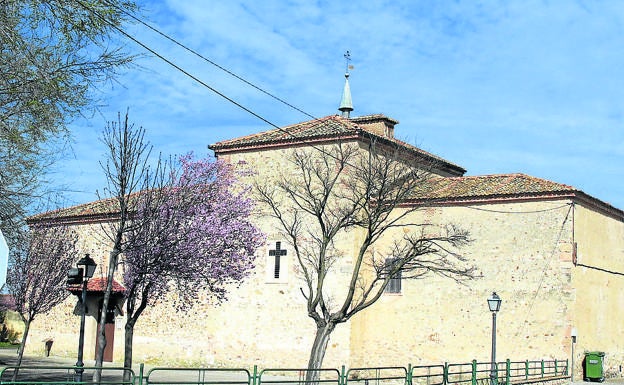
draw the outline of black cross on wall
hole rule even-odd
[[[280,272],[280,257],[283,256],[287,255],[287,250],[281,249],[281,242],[278,241],[274,250],[269,250],[269,256],[273,256],[275,257],[274,262],[275,260],[274,267],[274,278],[279,278]]]

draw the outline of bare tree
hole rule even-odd
[[[307,313],[316,323],[316,333],[308,363],[308,380],[318,379],[318,370],[322,364],[331,334],[338,324],[346,322],[354,315],[368,308],[378,300],[392,280],[398,278],[407,279],[422,278],[432,272],[460,281],[473,278],[475,268],[467,264],[457,249],[469,242],[468,232],[452,226],[437,226],[414,222],[414,213],[422,207],[410,203],[434,176],[430,171],[434,165],[404,154],[400,146],[377,143],[373,138],[369,143],[336,143],[321,150],[308,147],[293,149],[289,158],[290,164],[286,172],[275,180],[256,181],[256,188],[260,201],[266,205],[269,215],[274,218],[294,249],[305,286],[301,290],[307,304]],[[335,267],[338,260],[346,252],[335,245],[338,239],[347,236],[354,243],[350,277],[344,279],[342,290],[331,292],[326,282],[340,274]],[[383,236],[391,233],[394,242],[380,253],[384,243]],[[372,252],[373,244],[377,250]]]
[[[9,292],[14,298],[15,308],[24,323],[25,327],[18,353],[17,367],[21,364],[31,323],[38,315],[47,313],[51,309],[65,300],[69,294],[66,285],[67,273],[78,254],[76,247],[78,236],[75,232],[65,226],[55,225],[33,224],[30,231],[21,233],[20,241],[10,252],[10,267],[7,273],[7,285]]]
[[[152,147],[144,141],[145,130],[141,127],[135,129],[133,124],[129,124],[127,112],[122,122],[120,114],[117,122],[111,122],[104,131],[102,141],[106,146],[108,151],[107,160],[101,164],[108,184],[103,193],[110,199],[106,202],[111,202],[111,212],[117,213],[117,220],[111,222],[103,229],[113,245],[109,256],[107,274],[107,283],[102,302],[101,317],[98,325],[96,357],[96,367],[100,368],[103,363],[103,355],[106,344],[105,329],[106,319],[105,315],[109,305],[113,286],[113,281],[116,274],[120,256],[126,248],[126,235],[131,230],[133,213],[135,213],[137,204],[136,195],[140,191],[149,189],[149,171],[148,162]],[[99,380],[100,371],[96,371],[95,380]]]

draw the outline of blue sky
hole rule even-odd
[[[276,1],[239,1],[165,0],[141,2],[144,20],[212,60],[318,118],[337,113],[344,81],[344,51],[350,50],[353,64],[350,80],[354,109],[352,116],[381,113],[398,120],[396,136],[468,169],[467,175],[523,173],[572,186],[624,210],[624,1],[516,1],[494,2],[460,1]],[[125,72],[116,84],[103,87],[101,112],[72,123],[74,134],[73,153],[56,167],[59,182],[68,184],[67,205],[95,200],[95,191],[106,185],[98,162],[105,158],[105,149],[98,139],[107,122],[129,109],[130,121],[145,128],[155,150],[164,154],[208,153],[207,144],[272,128],[151,55],[138,60],[139,67]],[[273,100],[139,25],[129,25],[126,31],[198,78],[277,125],[282,126],[306,120],[306,116]],[[146,52],[129,40],[126,49],[137,54]]]

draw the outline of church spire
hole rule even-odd
[[[349,78],[349,69],[352,68],[349,64],[349,62],[351,59],[350,53],[348,50],[344,55],[346,62],[345,83],[342,95],[341,103],[340,104],[339,111],[341,111],[341,116],[345,118],[350,118],[350,112],[353,111],[353,107],[350,89],[348,78]]]

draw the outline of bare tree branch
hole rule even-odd
[[[451,225],[435,226],[417,221],[419,207],[408,203],[429,180],[441,177],[430,172],[436,168],[420,159],[409,158],[398,145],[380,144],[372,136],[368,143],[340,142],[325,147],[322,152],[309,148],[294,148],[288,158],[290,164],[276,180],[258,180],[255,184],[256,197],[267,209],[267,215],[275,219],[292,246],[305,284],[301,291],[307,305],[307,313],[317,324],[317,334],[310,354],[309,369],[317,369],[321,366],[329,336],[337,324],[348,321],[352,316],[374,304],[381,296],[392,280],[401,277],[407,279],[423,278],[430,274],[437,274],[461,282],[474,278],[475,270],[460,253],[459,249],[470,241],[468,233]],[[342,297],[330,291],[326,283],[329,275],[337,276],[336,263],[346,257],[336,243],[345,237],[351,240],[354,246],[350,276],[344,282]],[[397,238],[384,250],[381,241],[402,232],[403,236]]]

